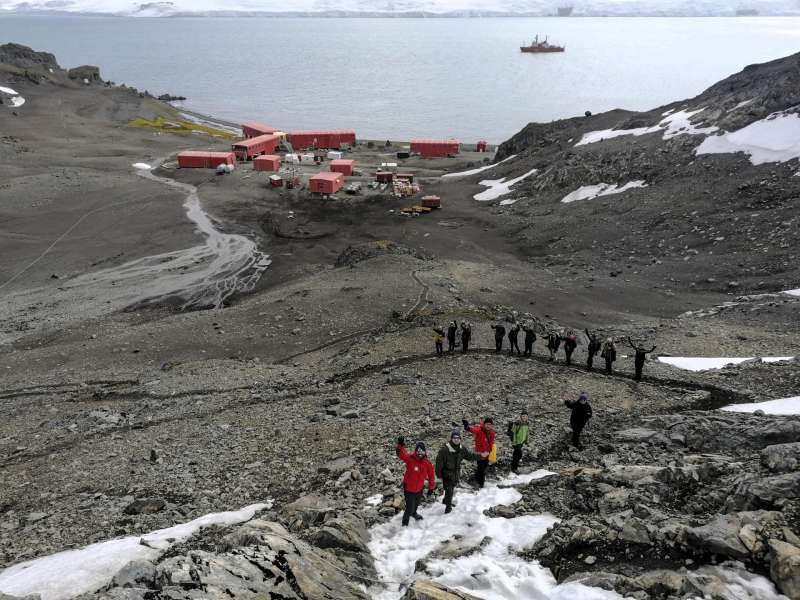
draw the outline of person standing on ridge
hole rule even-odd
[[[486,417],[479,425],[470,425],[466,418],[461,420],[465,430],[473,435],[474,441],[474,452],[477,456],[476,480],[480,488],[484,487],[486,472],[489,465],[489,459],[495,440],[495,432],[493,426],[493,421],[490,417]]]
[[[461,444],[461,433],[460,429],[454,429],[451,434],[450,439],[438,452],[435,463],[435,475],[441,481],[444,492],[443,502],[445,506],[445,514],[450,513],[452,510],[455,487],[459,484],[462,459],[473,460],[477,457]]]
[[[565,406],[571,410],[570,423],[572,430],[572,445],[579,450],[583,450],[583,446],[580,443],[580,435],[586,424],[592,416],[592,408],[588,402],[588,398],[585,392],[582,392],[577,401],[571,400],[565,401]]]
[[[461,326],[462,353],[467,353],[469,345],[471,338],[471,325],[467,322],[462,321]]]
[[[536,339],[536,335],[534,329],[529,325],[531,324],[526,324],[523,328],[525,334],[524,343],[525,349],[524,356],[529,357],[532,355],[532,348],[534,343]]]
[[[518,341],[518,337],[520,329],[520,324],[514,324],[510,329],[508,333],[509,342],[510,346],[510,353],[513,354],[515,349],[517,354],[520,355],[522,354],[519,347]]]
[[[437,325],[433,327],[434,334],[434,338],[436,351],[437,356],[443,356],[443,350],[444,332],[442,328]]]
[[[594,356],[601,350],[601,343],[598,338],[596,334],[591,334],[587,328],[585,332],[589,341],[587,349],[587,370],[591,371],[593,367]]]
[[[509,423],[507,431],[510,438],[513,449],[511,471],[516,474],[518,474],[519,465],[523,454],[523,446],[528,444],[529,434],[529,419],[527,411],[523,411],[517,421]]]
[[[571,329],[564,338],[563,336],[561,339],[564,343],[565,361],[567,365],[571,365],[571,359],[574,352],[577,346],[577,337]]]
[[[408,526],[411,517],[418,521],[424,519],[417,511],[422,499],[422,495],[426,479],[428,483],[428,496],[432,496],[436,486],[434,469],[427,457],[425,444],[420,441],[416,444],[414,453],[410,454],[405,450],[405,438],[401,435],[397,440],[396,451],[397,457],[407,465],[403,480],[405,503],[405,509],[402,519],[402,526]]]
[[[455,320],[449,324],[447,332],[448,347],[448,351],[453,352],[455,348],[456,334],[458,326]]]
[[[505,328],[501,323],[496,325],[489,326],[494,330],[494,334],[496,349],[496,353],[500,353],[502,351],[503,341],[505,337]]]
[[[557,333],[553,332],[549,332],[547,335],[547,348],[550,354],[550,362],[554,361],[556,354],[560,346],[561,341],[561,337]]]
[[[635,368],[635,381],[641,381],[643,367],[646,359],[646,355],[653,352],[656,348],[655,344],[650,350],[645,350],[643,346],[636,346],[633,342],[629,336],[628,341],[629,344],[635,352],[634,364]]]
[[[612,374],[612,367],[617,357],[617,353],[615,344],[612,338],[608,337],[605,342],[602,349],[601,356],[605,361],[605,370],[606,374]]]

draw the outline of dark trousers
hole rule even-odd
[[[450,352],[454,351],[455,347],[455,338],[448,338],[448,349]]]
[[[513,448],[512,460],[511,471],[516,472],[519,467],[523,452],[523,448],[522,445],[514,445]]]
[[[477,462],[476,477],[477,482],[480,488],[484,488],[486,474],[489,464],[488,458],[478,458],[476,462]]]
[[[467,353],[470,341],[469,338],[462,338],[462,353]]]
[[[636,381],[641,380],[644,363],[643,362],[635,361],[635,377]]]
[[[409,524],[409,521],[412,515],[416,514],[418,508],[422,498],[422,492],[414,492],[404,491],[405,503],[405,510],[402,519],[402,524],[405,526]]]
[[[605,358],[605,371],[608,375],[612,373],[612,367],[613,361],[609,358]]]
[[[443,484],[444,492],[443,503],[449,511],[452,509],[452,504],[454,496],[454,492],[456,485],[456,480],[444,479]]]
[[[440,340],[435,342],[436,348],[436,353],[441,356],[443,353],[443,344]]]
[[[580,436],[584,425],[577,426],[573,425],[572,428],[572,445],[576,447],[576,448],[580,447]]]
[[[531,356],[532,352],[532,350],[533,342],[525,342],[525,353],[524,351],[525,356]]]
[[[593,367],[594,354],[590,353],[589,353],[587,357],[587,369],[592,371]]]
[[[503,338],[497,338],[495,339],[496,345],[496,352],[501,352],[503,344]]]
[[[567,365],[571,365],[571,363],[572,351],[566,351],[565,349],[565,353],[566,363]]]
[[[510,342],[510,350],[513,355],[514,350],[516,350],[517,354],[521,354],[521,351],[517,339],[511,339]]]

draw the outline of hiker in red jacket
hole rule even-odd
[[[403,482],[405,501],[405,509],[402,519],[402,526],[408,526],[411,517],[418,521],[424,518],[416,512],[421,502],[426,478],[428,482],[428,495],[431,496],[436,486],[434,468],[432,464],[427,458],[425,444],[421,441],[416,444],[414,453],[410,454],[406,451],[404,437],[400,436],[397,441],[396,451],[397,455],[406,465],[406,469]]]
[[[471,426],[466,419],[461,419],[465,430],[473,435],[475,448],[474,452],[477,456],[477,462],[476,479],[480,488],[484,487],[486,471],[489,465],[489,456],[495,441],[495,432],[493,426],[493,421],[490,417],[486,417],[480,424]]]

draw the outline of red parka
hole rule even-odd
[[[403,481],[405,491],[413,493],[418,493],[423,491],[426,478],[430,491],[436,488],[434,467],[427,457],[418,458],[415,453],[411,454],[407,452],[404,446],[397,445],[397,455],[406,465],[406,469]]]
[[[474,425],[469,427],[469,431],[474,437],[475,454],[490,453],[495,440],[495,436],[496,432],[494,430],[490,431],[486,429],[483,423],[479,425]]]

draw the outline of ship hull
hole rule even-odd
[[[566,50],[560,47],[538,48],[524,47],[520,47],[521,52],[526,53],[550,53],[563,52]]]

